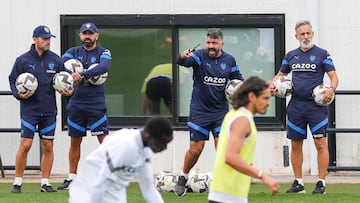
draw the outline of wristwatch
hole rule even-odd
[[[334,92],[336,91],[336,87],[332,86],[330,86],[331,90],[332,88]]]

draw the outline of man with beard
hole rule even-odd
[[[190,114],[188,118],[188,125],[190,133],[190,146],[185,155],[184,164],[175,189],[175,193],[179,196],[184,196],[186,193],[186,184],[188,179],[188,175],[191,169],[196,163],[204,147],[206,140],[209,140],[210,131],[214,137],[215,149],[216,147],[221,124],[224,117],[228,110],[228,103],[225,94],[225,87],[228,81],[234,79],[244,80],[237,65],[234,57],[228,53],[222,50],[224,44],[222,31],[218,28],[210,28],[206,35],[206,49],[194,50],[188,49],[182,52],[176,59],[177,64],[187,67],[193,67],[193,78],[194,82],[190,107]]]
[[[287,138],[291,140],[291,161],[295,178],[291,188],[286,192],[291,193],[305,193],[302,177],[302,172],[303,154],[302,150],[303,140],[307,138],[307,125],[309,125],[317,151],[318,174],[319,178],[312,193],[315,194],[325,194],[325,180],[329,159],[326,136],[326,130],[328,122],[328,110],[326,106],[317,105],[312,98],[312,92],[315,87],[323,83],[324,74],[327,73],[330,80],[331,88],[324,91],[324,102],[330,101],[338,85],[338,77],[333,62],[329,53],[325,50],[313,44],[312,39],[314,35],[310,21],[301,21],[296,24],[295,29],[296,32],[295,37],[300,42],[300,47],[290,51],[285,56],[279,71],[274,79],[292,72],[293,92],[287,108],[287,115],[288,119],[287,126]],[[275,92],[273,87],[273,94]]]
[[[103,139],[108,133],[108,122],[106,112],[104,88],[104,84],[98,85],[93,85],[86,80],[89,78],[108,72],[111,64],[111,54],[109,50],[97,45],[97,41],[99,37],[99,33],[95,24],[89,22],[82,24],[80,31],[80,39],[82,43],[82,46],[73,47],[66,51],[62,58],[64,62],[70,59],[77,59],[83,64],[84,72],[80,74],[75,72],[72,74],[75,83],[74,92],[67,105],[68,117],[68,133],[71,139],[69,153],[69,176],[58,188],[59,190],[68,189],[69,185],[76,176],[78,164],[80,156],[82,137],[86,136],[87,127],[89,127],[92,135],[97,137],[99,143],[102,143]],[[89,66],[96,63],[99,64],[88,71]]]

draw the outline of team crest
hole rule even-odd
[[[45,26],[44,29],[44,30],[46,33],[50,33],[50,32],[49,28]]]
[[[95,63],[96,62],[96,58],[95,57],[91,57],[91,63]]]
[[[48,66],[48,68],[52,70],[53,68],[54,70],[55,64],[53,63],[49,63]]]
[[[222,70],[225,70],[226,68],[226,64],[225,63],[221,63],[220,66]]]
[[[317,56],[311,55],[309,58],[311,62],[312,60],[312,62],[315,61],[316,57]]]

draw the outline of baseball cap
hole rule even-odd
[[[80,27],[80,32],[82,33],[86,31],[89,31],[93,33],[97,33],[98,31],[97,26],[96,28],[95,24],[89,22],[87,23],[82,24],[81,29]]]
[[[50,30],[47,26],[41,25],[35,28],[33,33],[33,37],[41,37],[47,39],[53,37],[57,37],[52,34],[51,34]]]

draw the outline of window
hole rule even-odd
[[[150,115],[142,115],[141,108],[142,95],[140,91],[147,75],[152,68],[159,64],[167,64],[172,67],[173,81],[173,94],[172,114],[162,102],[161,109],[161,114],[169,117],[173,122],[175,126],[186,129],[186,124],[192,88],[192,69],[178,66],[173,62],[178,53],[188,48],[192,48],[199,44],[199,48],[205,48],[205,36],[208,27],[220,27],[224,33],[224,50],[232,54],[236,59],[244,78],[255,75],[267,80],[271,79],[278,70],[284,53],[284,14],[253,15],[100,15],[79,16],[75,15],[61,15],[62,39],[62,53],[72,46],[80,45],[78,34],[80,25],[85,22],[94,22],[98,27],[100,32],[99,45],[109,49],[113,55],[112,65],[106,85],[106,102],[108,109],[109,123],[111,128],[119,128],[125,126],[141,126]],[[266,115],[257,115],[255,119],[260,130],[279,130],[284,128],[285,116],[285,99],[272,98],[272,103]],[[66,112],[63,110],[63,126],[66,126]],[[63,97],[62,106],[65,110],[66,101]]]

